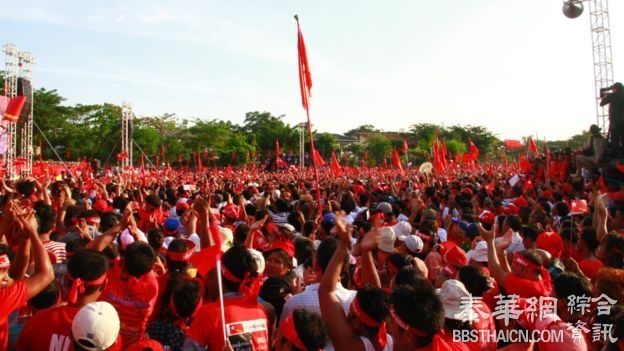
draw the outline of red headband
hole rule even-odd
[[[72,282],[72,284],[68,293],[68,302],[72,303],[76,302],[78,298],[78,294],[82,294],[85,292],[86,286],[95,286],[103,284],[105,281],[107,276],[106,272],[100,277],[90,281],[86,281],[80,278],[73,278],[68,272],[65,277]]]
[[[93,216],[95,217],[91,217],[85,218],[86,223],[92,224],[96,224],[99,225],[100,223],[100,219],[101,218]]]
[[[221,265],[222,269],[221,270],[222,276],[229,281],[235,283],[240,283],[238,292],[244,296],[247,301],[252,302],[256,302],[262,283],[262,278],[260,275],[254,276],[246,272],[243,280],[237,277],[224,266],[226,265]]]
[[[350,310],[356,317],[359,320],[364,324],[370,327],[378,327],[377,339],[377,343],[383,348],[387,345],[387,337],[386,326],[385,322],[378,322],[371,317],[360,307],[358,298],[356,296],[350,306]]]
[[[173,295],[171,298],[169,304],[169,308],[171,312],[178,320],[182,325],[183,323],[183,327],[186,327],[189,320],[195,317],[198,311],[202,306],[203,304],[203,300],[201,295],[200,295],[196,306],[190,315],[186,317],[184,317],[179,314],[175,305]]]
[[[428,334],[421,330],[408,324],[401,320],[399,316],[395,312],[393,307],[390,307],[390,313],[391,317],[398,326],[404,330],[413,332],[417,336],[424,337],[428,336]],[[442,339],[442,335],[444,335],[444,329],[439,329],[433,336],[431,345],[433,350],[446,350],[450,349],[447,343]]]
[[[541,267],[519,254],[515,254],[514,257],[513,262],[518,264],[521,266],[526,268],[530,270],[539,270]]]
[[[283,323],[282,322],[280,328],[282,335],[296,347],[303,351],[308,351],[299,337],[295,328],[294,319],[292,314],[285,319]]]
[[[169,250],[167,252],[167,258],[172,261],[181,262],[187,262],[190,258],[195,252],[195,245],[192,241],[188,240],[186,240],[188,246],[189,246],[187,250],[182,252],[177,252]]]
[[[455,278],[458,272],[456,268],[450,265],[446,265],[441,271],[441,273],[445,274],[448,278],[453,279]]]

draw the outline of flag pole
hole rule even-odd
[[[322,216],[321,192],[319,177],[318,173],[318,169],[313,155],[312,160],[314,175],[315,180],[317,189],[317,206],[318,216]],[[309,109],[309,105],[306,110],[307,120],[307,127],[309,135],[311,152],[313,154],[315,149],[314,144],[313,136],[311,128],[311,123]],[[297,16],[294,17],[299,21],[298,20]]]

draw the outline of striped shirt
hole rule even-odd
[[[56,262],[54,263],[61,263],[66,261],[66,243],[53,241],[47,241],[43,243],[43,245],[47,252],[52,253],[56,258]]]

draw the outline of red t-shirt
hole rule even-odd
[[[153,211],[149,211],[144,208],[139,210],[139,221],[138,226],[141,231],[146,232],[154,228],[154,225],[151,220],[151,217],[153,217],[157,224],[163,224],[168,216],[166,212],[164,212],[161,208],[157,208]]]
[[[507,274],[504,286],[507,293],[509,295],[515,294],[525,298],[544,296],[550,296],[552,288],[551,285],[550,275],[546,270],[542,270],[541,280],[537,281],[522,278],[512,273]]]
[[[71,328],[72,322],[79,309],[79,308],[71,306],[60,306],[53,308],[47,309],[40,311],[31,318],[25,326],[20,335],[16,345],[16,350],[31,350],[35,351],[40,350],[65,350],[72,349],[72,343]]]
[[[27,294],[26,285],[24,280],[21,280],[14,283],[13,285],[0,289],[0,350],[6,350],[8,346],[9,335],[8,328],[8,317],[13,311],[25,305],[27,301]]]
[[[436,350],[443,351],[470,351],[466,344],[462,342],[454,342],[452,337],[452,333],[444,333],[442,336],[442,342]],[[433,343],[432,343],[424,347],[415,349],[415,351],[433,351],[434,347]]]
[[[118,266],[111,269],[108,274],[108,283],[99,300],[108,302],[112,304],[118,312],[121,324],[120,329],[120,333],[124,345],[128,345],[141,339],[145,333],[147,322],[153,311],[158,293],[158,283],[157,276],[152,270],[139,278],[133,277],[128,274]]]
[[[494,334],[496,330],[494,319],[491,315],[491,310],[488,306],[484,303],[477,307],[475,306],[475,311],[479,317],[479,321],[473,322],[472,327],[476,330],[488,330],[492,334]],[[493,351],[497,350],[497,341],[485,340],[479,340],[473,343],[467,343],[467,346],[472,350]]]
[[[269,351],[268,323],[266,313],[259,303],[248,303],[238,297],[224,298],[224,313],[226,321],[226,332],[233,349],[239,351]],[[223,350],[224,344],[223,329],[221,319],[220,305],[218,301],[202,306],[187,332],[186,336],[203,346],[207,345],[209,350],[216,351]]]

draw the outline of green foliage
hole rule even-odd
[[[328,158],[330,157],[332,151],[335,151],[339,149],[339,146],[336,137],[329,133],[319,133],[314,135],[314,140],[315,148],[320,152],[323,157]]]
[[[369,154],[369,158],[373,160],[377,164],[383,163],[384,158],[386,158],[392,149],[392,145],[391,140],[381,135],[376,135],[367,140],[366,149]]]
[[[344,135],[355,138],[359,132],[379,132],[379,130],[373,126],[368,124],[366,124],[350,130],[345,133],[344,134]]]

